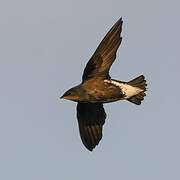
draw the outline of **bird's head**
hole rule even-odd
[[[77,85],[79,86],[76,86],[70,89],[63,94],[64,95],[59,98],[64,99],[65,99],[77,102],[79,101],[83,101],[84,96],[85,92],[85,91],[81,85]]]

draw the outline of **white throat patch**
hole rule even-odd
[[[138,94],[141,92],[143,92],[143,89],[137,88],[139,87],[134,87],[126,83],[121,83],[117,81],[113,80],[104,80],[104,82],[112,84],[120,88],[122,92],[125,96],[124,97],[125,99],[129,99],[129,98]]]

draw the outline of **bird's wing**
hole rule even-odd
[[[118,48],[121,43],[122,39],[120,36],[122,29],[122,24],[123,22],[121,17],[114,25],[106,35],[99,45],[95,52],[85,67],[82,79],[84,81],[90,78],[96,77],[109,78],[110,78],[109,74],[109,70],[116,57],[116,53]]]
[[[88,150],[92,151],[95,147],[100,141],[102,137],[102,129],[106,118],[106,114],[103,107],[103,104],[99,103],[82,103],[78,102],[77,107],[77,116],[79,127],[80,136],[82,140],[83,143]]]

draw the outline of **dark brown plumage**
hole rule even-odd
[[[83,143],[88,150],[92,151],[94,147],[98,144],[102,137],[102,127],[105,121],[106,115],[105,110],[104,112],[103,104],[101,103],[82,103],[78,102],[77,109],[77,115],[79,126],[80,135]]]
[[[110,68],[114,61],[116,57],[116,53],[118,48],[121,43],[122,39],[121,35],[122,27],[123,20],[120,18],[114,25],[106,35],[85,67],[83,75],[81,84],[68,90],[61,98],[62,98],[78,102],[77,107],[77,116],[79,127],[80,135],[83,143],[88,150],[92,151],[95,146],[99,143],[102,137],[102,129],[106,118],[106,114],[103,107],[103,103],[107,103],[125,99],[139,106],[144,98],[146,89],[146,81],[142,75],[128,82],[124,82],[111,79],[109,72]]]
[[[87,64],[84,70],[83,77],[82,76],[83,81],[84,81],[90,78],[96,77],[104,79],[109,78],[110,78],[109,74],[109,70],[116,57],[116,53],[118,48],[121,43],[122,39],[122,37],[120,37],[120,34],[122,30],[122,24],[123,22],[121,17],[110,30],[99,45],[95,52]]]

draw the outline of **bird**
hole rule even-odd
[[[87,149],[91,151],[97,146],[102,138],[102,132],[106,117],[106,113],[104,109],[103,104],[117,101],[122,100],[126,100],[139,106],[144,99],[147,84],[144,75],[140,75],[140,76],[128,82],[121,81],[112,79],[109,73],[110,68],[116,58],[116,53],[122,41],[121,34],[123,21],[121,17],[112,27],[105,36],[101,42],[88,62],[84,70],[82,77],[82,82],[78,85],[70,89],[63,94],[60,98],[73,101],[77,103],[77,118],[79,127],[79,131],[82,142]]]

